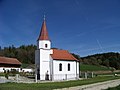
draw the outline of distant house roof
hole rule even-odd
[[[15,58],[10,58],[4,57],[0,57],[0,64],[7,64],[11,65],[9,64],[14,65],[21,65],[21,62],[18,62],[20,61]]]
[[[55,60],[64,60],[77,61],[77,59],[71,54],[66,50],[53,49],[53,54],[51,54],[51,57]]]

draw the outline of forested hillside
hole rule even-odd
[[[85,64],[98,65],[100,65],[110,67],[114,67],[116,69],[120,69],[120,54],[118,53],[108,52],[110,53],[97,54],[85,57],[81,58],[81,62]]]

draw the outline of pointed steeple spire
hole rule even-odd
[[[45,14],[44,16],[44,20],[42,24],[41,30],[38,40],[50,40],[48,34],[48,33],[46,25]]]

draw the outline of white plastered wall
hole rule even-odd
[[[53,60],[53,80],[58,80],[71,79],[76,79],[77,75],[77,72],[79,75],[79,64],[80,63],[76,64],[76,61],[65,61],[57,60]],[[60,62],[62,65],[62,71],[59,71],[59,66]],[[70,71],[68,71],[68,62],[70,65]],[[76,67],[77,64],[77,69]],[[78,69],[77,71],[75,70]]]
[[[51,42],[48,40],[39,40],[37,43],[37,47],[38,49],[42,48],[47,49],[51,49]],[[47,44],[47,47],[45,47],[45,44]]]
[[[45,80],[45,74],[48,73],[49,75],[49,79],[50,77],[50,54],[52,54],[52,50],[48,50],[40,49],[40,80]]]

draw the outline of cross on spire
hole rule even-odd
[[[44,15],[44,21],[46,18],[45,13]]]
[[[44,11],[43,19],[46,20],[46,16]]]

